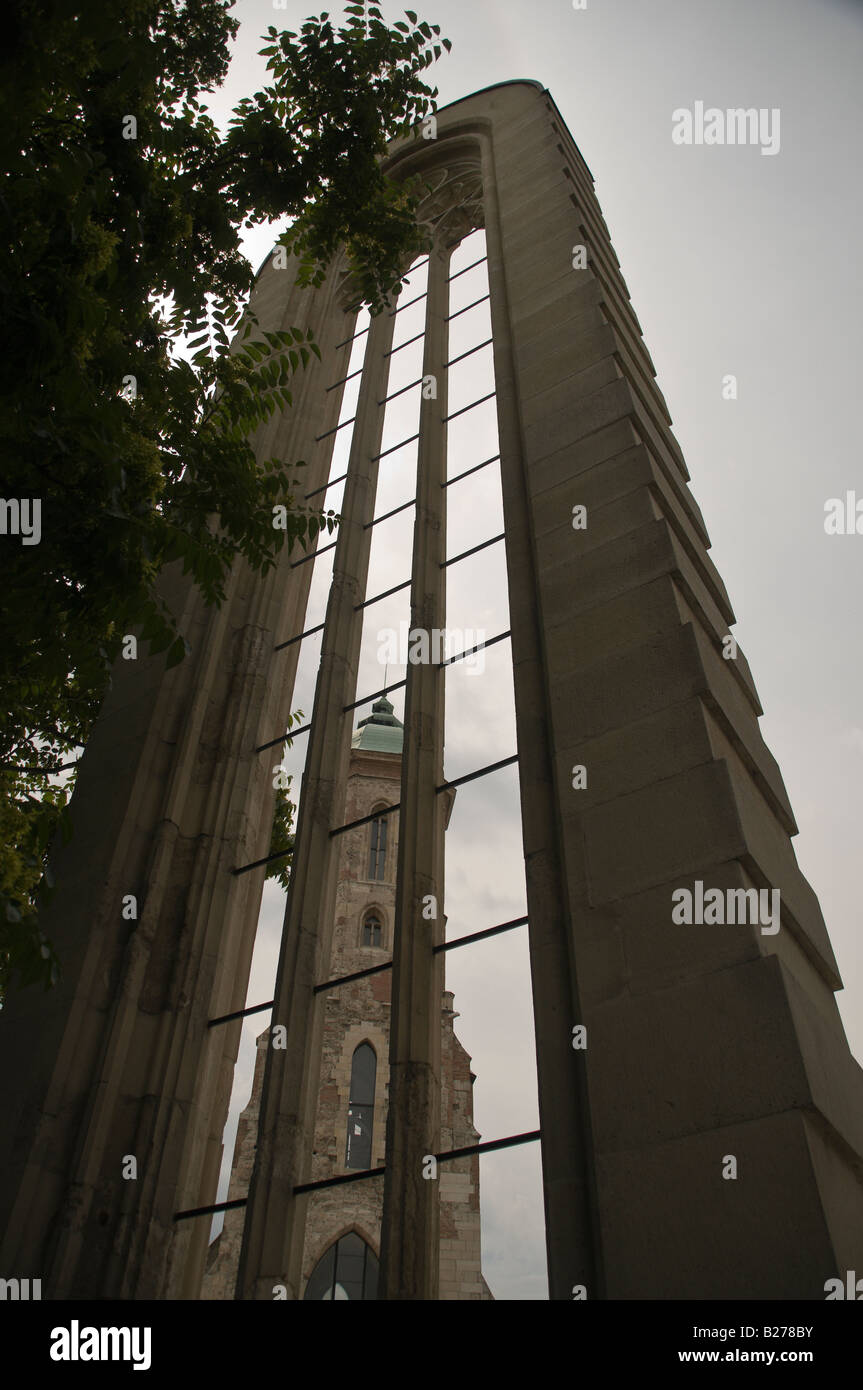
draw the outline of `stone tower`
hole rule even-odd
[[[397,590],[409,592],[412,630],[445,630],[447,590],[447,508],[458,506],[447,451],[449,421],[450,254],[473,228],[484,227],[500,455],[460,467],[499,466],[505,532],[482,541],[505,548],[511,645],[517,749],[455,781],[444,774],[444,683],[440,661],[407,666],[401,782],[395,892],[388,1095],[379,1295],[396,1300],[440,1297],[441,1188],[423,1177],[424,1155],[455,1162],[441,1135],[445,805],[454,786],[518,762],[541,1130],[536,1136],[494,1136],[485,1146],[537,1138],[541,1147],[550,1295],[553,1299],[823,1299],[825,1281],[863,1267],[863,1074],[848,1047],[833,993],[842,985],[819,904],[794,855],[795,820],[779,770],[762,737],[754,676],[728,630],[735,620],[587,167],[550,94],[534,81],[512,81],[476,93],[437,112],[435,139],[404,138],[386,156],[394,178],[421,175],[428,194],[418,212],[429,246],[420,378],[438,384],[418,402],[415,444],[413,559]],[[198,1298],[252,956],[273,815],[272,748],[285,742],[312,566],[287,553],[263,580],[238,564],[217,613],[172,569],[163,588],[192,654],[167,673],[160,657],[121,663],[83,759],[71,812],[75,838],[53,854],[57,891],[42,922],[65,967],[55,991],[14,996],[0,1015],[0,1270],[42,1280],[43,1298]],[[317,679],[272,1014],[287,1046],[267,1049],[255,1162],[246,1209],[237,1296],[270,1301],[276,1284],[301,1299],[337,894],[355,709],[385,692],[357,688],[368,590],[369,560],[396,308],[358,330],[340,259],[319,289],[298,289],[292,269],[266,263],[253,294],[262,329],[312,329],[321,355],[298,380],[292,409],[271,417],[254,440],[263,456],[306,461],[307,501],[326,491],[355,332],[366,336]],[[679,897],[737,905],[739,917],[682,921],[674,909]],[[761,894],[780,896],[769,930],[756,917]],[[124,1155],[135,1155],[140,1179],[123,1181]]]
[[[355,828],[341,840],[330,978],[354,977],[349,986],[328,992],[312,1169],[313,1181],[384,1166],[387,1105],[391,975],[385,968],[393,943],[398,815]],[[311,1298],[340,1297],[373,1297],[376,1289],[383,1197],[382,1175],[357,1183],[333,1186],[310,1194],[306,1218],[302,1297]],[[440,1298],[466,1301],[492,1298],[481,1271],[478,1155],[456,1159],[440,1172]],[[384,697],[360,723],[352,742],[344,819],[360,819],[399,800],[403,727]],[[445,990],[441,1006],[441,1142],[448,1150],[476,1145],[479,1136],[474,1126],[470,1059],[453,1031],[453,994]],[[252,1093],[238,1123],[228,1200],[246,1197],[253,1172],[266,1053],[272,1037],[267,1029],[258,1038]],[[244,1220],[243,1210],[229,1210],[221,1233],[210,1245],[201,1297],[225,1299],[234,1297]],[[358,1249],[364,1245],[364,1272],[354,1284],[341,1277],[340,1266],[350,1266],[341,1254],[346,1236]],[[361,1074],[364,1054],[370,1064],[370,1080]],[[368,1092],[356,1092],[365,1080]]]

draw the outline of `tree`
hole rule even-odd
[[[282,243],[300,258],[302,283],[319,284],[335,250],[345,245],[358,300],[378,312],[423,244],[413,216],[420,190],[386,177],[379,161],[389,139],[409,132],[436,103],[422,74],[449,43],[412,12],[390,29],[376,5],[350,4],[336,29],[326,13],[303,24],[299,34],[266,30],[268,86],[241,102],[222,135],[200,98],[224,82],[236,23],[229,0],[137,0],[126,7],[20,0],[4,18],[6,43],[0,63],[0,144],[7,173],[0,205],[0,300],[6,332],[16,346],[0,366],[4,613],[0,659],[0,820],[13,845],[0,858],[0,989],[15,968],[22,979],[51,979],[57,965],[36,926],[35,903],[49,844],[69,792],[47,780],[86,740],[126,633],[135,632],[171,665],[183,659],[186,644],[155,588],[162,567],[178,559],[210,604],[221,603],[228,573],[239,556],[261,573],[274,563],[282,545],[306,544],[336,518],[300,508],[295,500],[296,468],[276,459],[256,461],[249,436],[273,410],[291,406],[291,379],[318,349],[300,330],[258,335],[251,320],[229,352],[254,275],[241,250],[242,230],[278,216],[292,219]],[[271,525],[276,505],[287,507],[286,530]]]

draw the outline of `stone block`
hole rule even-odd
[[[582,824],[591,904],[600,905],[678,876],[682,885],[719,862],[744,856],[748,848],[726,764],[710,762],[585,811]]]
[[[713,760],[714,755],[704,710],[699,698],[695,696],[687,702],[662,709],[644,719],[608,731],[592,739],[565,737],[557,753],[559,783],[565,790],[562,810],[563,824],[580,819],[585,811]],[[576,788],[572,787],[573,769],[576,765],[584,766],[587,786]]]
[[[641,442],[630,419],[615,421],[574,444],[570,444],[542,459],[538,459],[528,456],[528,487],[532,497],[569,482],[583,473],[619,455]]]
[[[598,1153],[645,1150],[679,1137],[757,1121],[763,1117],[809,1106],[813,1100],[797,1043],[780,964],[773,958],[762,957],[637,996],[623,994],[596,1006],[587,1016],[588,1036],[587,1055],[592,1118]],[[680,925],[695,956],[707,933],[743,932],[752,928]]]
[[[824,1281],[833,1271],[835,1257],[816,1183],[802,1113],[791,1110],[748,1123],[712,1129],[652,1146],[646,1145],[602,1154],[598,1164],[608,1298],[648,1300],[812,1300],[824,1299]],[[738,1180],[722,1180],[723,1156],[737,1156]],[[696,1236],[709,1223],[709,1240]]]
[[[661,574],[651,582],[629,590],[580,613],[560,614],[556,623],[547,623],[546,635],[549,684],[562,713],[574,688],[570,683],[565,689],[558,684],[563,676],[580,672],[612,655],[649,642],[661,641],[682,625],[683,614],[678,592],[669,575]]]
[[[602,289],[598,280],[591,274],[574,274],[565,294],[543,309],[522,315],[513,330],[512,346],[519,369],[528,369],[545,355],[548,335],[567,329],[572,335],[578,331],[577,325],[583,314],[600,311]]]
[[[633,399],[629,384],[620,378],[580,402],[576,409],[562,407],[525,430],[525,447],[532,460],[541,460],[609,426],[633,413]]]
[[[535,417],[535,410],[554,409],[558,401],[549,393],[563,390],[569,382],[588,367],[605,358],[610,358],[615,350],[614,334],[598,308],[593,308],[571,322],[547,333],[542,340],[543,352],[532,368],[522,367],[523,401],[531,403],[531,412],[525,414],[525,423],[530,424]],[[582,395],[583,385],[575,381],[575,387]]]

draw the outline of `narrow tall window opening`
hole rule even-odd
[[[380,881],[385,878],[387,841],[387,816],[378,816],[371,824],[369,863],[369,880]]]
[[[383,938],[382,925],[379,917],[373,911],[365,916],[362,927],[361,940],[362,947],[381,947]]]
[[[355,1050],[352,1061],[345,1164],[347,1168],[364,1170],[371,1167],[374,1106],[376,1075],[376,1055],[369,1043],[362,1043]]]

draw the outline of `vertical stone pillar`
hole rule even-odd
[[[268,853],[273,815],[272,757],[254,750],[288,725],[296,651],[274,654],[274,646],[303,627],[311,566],[292,567],[286,550],[264,578],[237,564],[220,611],[212,611],[174,566],[164,577],[163,593],[192,649],[186,660],[167,672],[162,655],[117,662],[111,688],[84,754],[71,807],[73,838],[51,855],[57,889],[41,920],[61,959],[62,979],[53,991],[13,991],[0,1016],[0,1269],[41,1278],[44,1299],[196,1297],[210,1221],[173,1222],[175,1212],[213,1202],[240,1025],[208,1029],[208,1020],[244,1007],[263,875],[233,876],[232,869]],[[296,380],[293,411],[276,413],[255,437],[259,455],[305,460],[308,488],[327,477],[332,441],[314,442],[337,422],[341,393],[324,391],[348,359],[338,345],[352,329],[337,300],[335,275],[318,291],[296,289],[293,271],[269,266],[260,275],[253,298],[264,330],[314,326],[324,362],[313,361]],[[123,1178],[126,1155],[137,1160],[137,1179]]]
[[[600,1292],[603,1285],[598,1207],[588,1092],[587,1053],[571,1049],[573,1021],[582,1019],[578,964],[570,935],[568,892],[559,833],[559,810],[554,777],[554,750],[548,713],[544,647],[531,510],[521,451],[520,377],[514,353],[509,298],[511,283],[503,247],[494,157],[486,146],[483,167],[486,236],[504,512],[522,828],[524,852],[542,1147],[542,1168],[551,1299],[571,1299],[574,1284]]]
[[[483,158],[513,645],[552,1297],[569,1299],[576,1284],[591,1298],[824,1298],[824,1280],[863,1261],[863,1072],[849,1053],[833,995],[841,983],[817,899],[796,864],[791,838],[797,831],[782,778],[757,726],[760,706],[746,657],[730,639],[732,605],[708,553],[709,541],[586,166],[548,94],[526,83],[490,89],[439,114],[439,147],[474,130]],[[737,907],[762,891],[780,894],[781,918],[774,923],[674,920],[674,894],[700,886]],[[586,1028],[586,1050],[567,1048],[575,1026]]]
[[[472,160],[481,157],[482,190],[469,215],[484,219],[488,246],[538,1070],[551,1296],[568,1300],[579,1285],[589,1298],[823,1298],[825,1278],[863,1264],[863,1074],[849,1052],[833,996],[840,980],[817,901],[796,863],[791,841],[796,828],[782,779],[757,727],[760,706],[746,658],[730,638],[732,606],[708,553],[709,541],[585,162],[546,91],[528,82],[497,85],[441,110],[433,153],[406,142],[391,155],[395,169],[459,171],[466,194]],[[779,891],[782,925],[765,932],[758,921],[682,924],[673,919],[674,893],[700,885],[730,902]],[[586,1030],[586,1048],[572,1046],[574,1029]],[[728,1158],[736,1160],[738,1179],[722,1176]]]
[[[386,311],[372,320],[354,428],[313,709],[271,1024],[287,1028],[287,1047],[268,1049],[261,1105],[258,1147],[247,1210],[236,1297],[272,1299],[274,1285],[285,1285],[290,1298],[299,1299],[306,1199],[294,1196],[293,1188],[308,1178],[314,1132],[324,1011],[324,997],[314,995],[314,985],[324,978],[331,956],[338,849],[330,833],[336,828],[344,808],[352,722],[344,707],[355,698],[363,614],[358,607],[365,597],[372,531],[365,527],[373,518],[384,413],[380,403],[385,393],[394,317]]]
[[[423,374],[437,382],[437,399],[422,399],[411,594],[411,631],[424,630],[429,636],[430,663],[408,664],[395,917],[389,1099],[382,1233],[380,1298],[436,1300],[439,1280],[439,1190],[437,1180],[423,1177],[423,1156],[436,1153],[440,1129],[440,1002],[443,983],[442,956],[432,954],[443,929],[444,800],[435,790],[443,784],[444,672],[435,662],[431,633],[445,628],[446,560],[446,467],[448,255],[438,247],[430,255]]]

